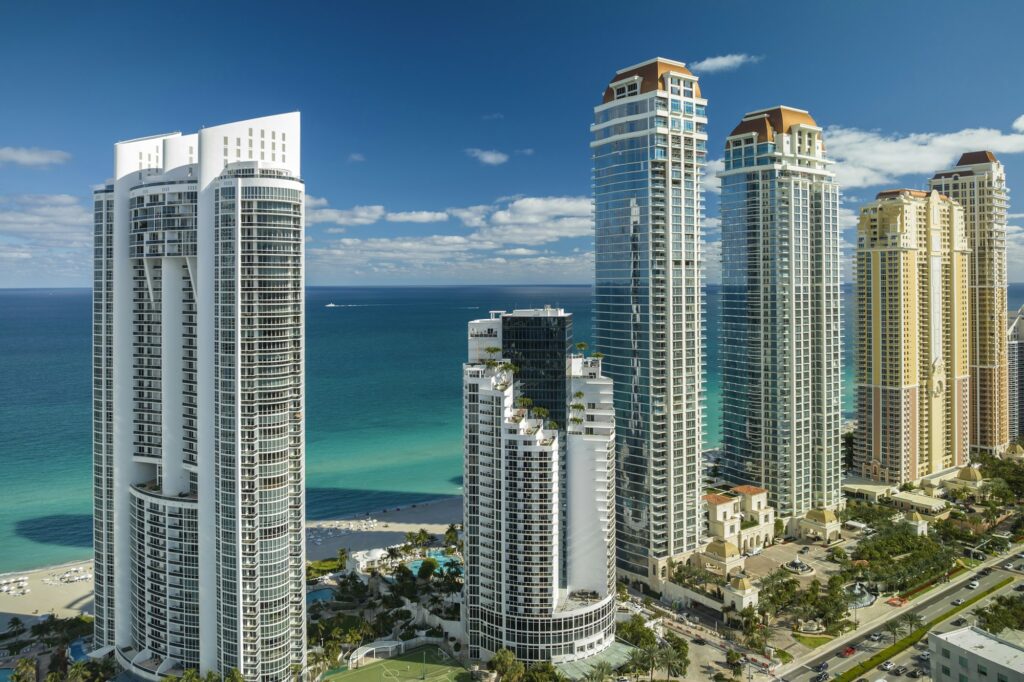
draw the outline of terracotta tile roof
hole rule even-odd
[[[975,151],[964,153],[957,162],[957,166],[962,166],[987,163],[992,163],[997,162],[995,155],[989,151]]]
[[[735,498],[732,498],[725,495],[717,494],[711,493],[713,494],[706,494],[703,499],[714,505],[718,505],[733,502]]]
[[[760,141],[772,141],[775,134],[788,133],[793,125],[801,124],[818,127],[815,121],[806,111],[784,106],[779,106],[773,108],[748,113],[730,134],[730,137],[738,135],[756,132]]]
[[[660,58],[655,58],[636,67],[618,71],[609,83],[613,83],[637,76],[641,78],[639,93],[641,94],[664,88],[663,77],[666,72],[674,72],[692,76],[692,72],[680,63]],[[614,90],[609,84],[604,94],[603,102],[608,103],[615,99]],[[694,87],[694,97],[701,98],[699,87],[695,82]]]
[[[750,485],[740,485],[732,488],[732,491],[739,494],[750,495],[754,495],[768,492],[766,489]]]

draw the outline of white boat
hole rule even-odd
[[[327,303],[325,307],[329,308],[333,308],[338,307],[335,303],[332,302],[328,304]]]

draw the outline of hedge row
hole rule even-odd
[[[867,661],[858,665],[836,678],[836,682],[850,682],[865,673],[876,668],[877,666],[913,645],[929,633],[931,629],[948,618],[972,606],[983,598],[1013,582],[1014,577],[1008,577],[992,587],[972,597],[960,605],[953,608],[930,621],[904,638],[880,652]]]
[[[926,591],[937,585],[942,576],[939,576],[922,583],[907,591],[898,596],[909,601]],[[948,573],[947,578],[951,580],[964,571],[968,570],[966,567],[958,563],[954,569]]]

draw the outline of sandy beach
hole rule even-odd
[[[423,528],[435,535],[442,536],[450,523],[462,523],[462,497],[452,497],[345,519],[307,521],[307,559],[312,560],[336,556],[340,546],[354,551],[398,544],[404,541],[405,533]],[[0,579],[27,577],[28,594],[18,596],[0,592],[0,629],[6,629],[11,617],[17,616],[28,626],[52,613],[59,617],[69,617],[84,613],[92,613],[92,580],[64,583],[57,579],[73,568],[81,568],[80,573],[92,573],[92,561],[80,561],[63,565],[2,575]]]
[[[349,519],[307,521],[307,560],[314,560],[336,556],[340,546],[352,551],[383,547],[403,543],[406,532],[417,531],[422,528],[435,535],[441,536],[451,523],[462,523],[462,497],[453,497],[394,509]]]
[[[58,566],[49,567],[37,570],[6,574],[0,578],[7,579],[24,576],[28,578],[27,586],[30,590],[28,594],[20,595],[0,593],[0,629],[6,629],[10,618],[16,616],[29,626],[52,613],[59,617],[68,617],[92,612],[92,597],[93,583],[92,579],[66,583],[59,582],[58,578],[72,569],[78,568],[83,569],[78,573],[92,573],[92,561],[81,561]]]

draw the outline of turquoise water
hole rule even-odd
[[[308,514],[311,518],[330,518],[420,502],[461,492],[461,365],[465,356],[465,322],[487,315],[488,310],[555,304],[574,312],[576,339],[590,341],[590,287],[490,287],[358,287],[309,289],[307,303],[307,458]],[[0,476],[4,498],[0,510],[0,572],[20,570],[87,558],[90,552],[90,427],[90,291],[66,290],[0,290]],[[708,289],[707,445],[719,441],[720,380],[717,365],[718,290]],[[845,330],[844,407],[848,414],[853,410],[851,334]],[[1024,285],[1011,285],[1011,309],[1024,302]],[[848,297],[843,320],[851,320]]]
[[[436,551],[430,551],[427,556],[434,558],[438,563],[438,569],[434,572],[441,575],[444,569],[450,564],[461,564],[461,561],[455,556],[446,555],[442,552]],[[414,575],[417,575],[424,560],[418,559],[408,563],[408,566]],[[459,572],[461,575],[461,568]]]
[[[331,588],[324,588],[312,591],[311,591],[306,594],[306,600],[307,604],[313,604],[319,602],[330,601],[334,599],[334,590]]]
[[[8,682],[12,673],[12,668],[0,668],[0,682]]]

